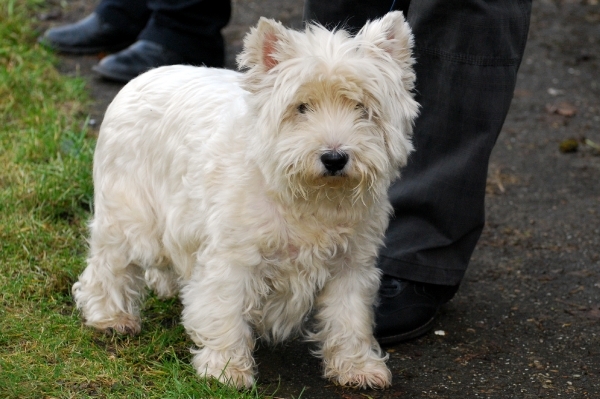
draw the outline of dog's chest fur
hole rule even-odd
[[[252,322],[263,336],[279,341],[299,331],[299,327],[313,307],[315,299],[328,280],[344,266],[350,255],[351,242],[356,230],[347,224],[347,218],[338,220],[330,213],[327,219],[319,212],[311,213],[281,215],[271,220],[271,229],[265,229],[263,235],[259,237],[257,244],[261,257],[261,263],[256,268],[252,284],[257,295],[252,298],[255,302],[247,305],[252,309],[248,314]]]

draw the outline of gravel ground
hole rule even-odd
[[[309,355],[309,346],[298,341],[277,348],[260,348],[257,353],[261,383],[280,386],[278,396],[286,397],[324,398],[600,398],[600,149],[592,147],[600,145],[600,8],[597,0],[538,0],[534,5],[530,35],[512,106],[492,157],[489,173],[487,204],[487,224],[459,293],[443,310],[433,332],[417,340],[387,348],[394,377],[394,387],[385,391],[357,391],[333,386],[321,378],[319,361]],[[233,20],[225,31],[228,45],[227,66],[233,69],[235,56],[240,51],[242,37],[261,15],[275,18],[292,27],[301,27],[302,2],[286,0],[235,1]],[[107,105],[121,86],[97,79],[90,70],[98,57],[63,57],[61,68],[64,74],[86,76],[95,101],[91,114],[98,126]],[[68,1],[67,8],[43,18],[42,27],[77,20],[92,10],[88,1]],[[565,150],[577,146],[574,152],[560,152],[561,144]]]

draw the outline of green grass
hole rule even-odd
[[[0,398],[250,398],[269,397],[264,390],[256,388],[246,392],[240,392],[198,377],[189,363],[191,344],[179,322],[180,304],[175,300],[162,302],[151,296],[145,305],[143,333],[136,337],[108,336],[83,326],[71,299],[70,288],[83,268],[87,248],[85,238],[92,197],[91,164],[94,141],[86,127],[87,94],[84,80],[63,77],[55,70],[56,56],[36,44],[37,33],[33,29],[32,13],[40,11],[43,1],[0,1]]]

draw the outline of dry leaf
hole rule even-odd
[[[546,108],[547,112],[552,114],[556,114],[567,117],[573,117],[577,112],[577,108],[571,104],[566,102],[562,102],[554,105],[547,105]]]
[[[569,139],[562,141],[559,146],[559,148],[560,152],[565,153],[569,153],[576,152],[578,149],[579,143],[577,140],[573,139]]]

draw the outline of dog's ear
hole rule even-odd
[[[238,68],[259,68],[265,72],[271,69],[281,62],[284,57],[285,48],[290,47],[285,45],[289,40],[288,33],[285,27],[280,23],[271,19],[261,17],[257,26],[250,31],[244,38],[244,48],[241,54],[237,55]]]
[[[401,11],[390,12],[380,19],[367,22],[356,36],[356,40],[370,43],[390,54],[393,59],[404,69],[410,69],[414,63],[412,56],[413,38],[411,30]]]
[[[410,152],[413,148],[410,140],[413,128],[413,122],[418,113],[418,106],[411,93],[414,88],[416,76],[413,69],[414,59],[412,58],[413,38],[411,30],[401,11],[392,11],[380,19],[367,22],[355,37],[359,50],[369,57],[373,57],[375,62],[379,60],[383,61],[381,68],[388,66],[390,60],[396,63],[401,68],[392,77],[401,81],[401,86],[392,82],[391,87],[398,88],[402,86],[403,90],[393,90],[386,95],[394,94],[399,100],[393,104],[401,104],[389,110],[391,115],[391,124],[395,127],[385,130],[391,135],[386,138],[386,146],[393,168],[405,166]]]

